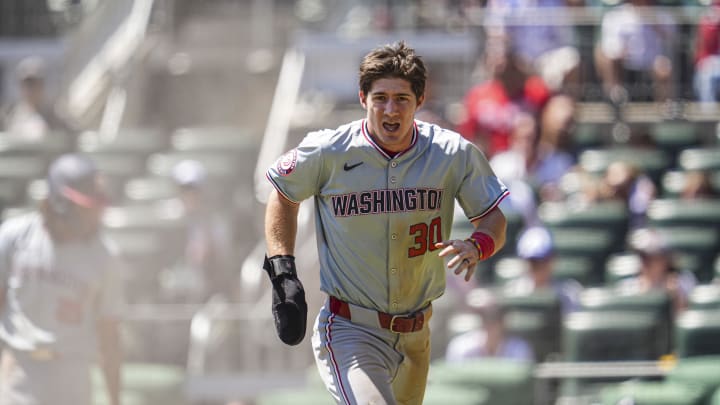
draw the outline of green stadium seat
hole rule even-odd
[[[238,173],[253,173],[259,151],[257,142],[258,136],[250,133],[245,128],[220,126],[218,127],[185,127],[177,129],[171,136],[170,144],[171,152],[204,153],[227,156],[236,159]]]
[[[251,136],[245,129],[233,127],[184,127],[176,130],[171,136],[171,148],[177,151],[225,151],[231,153],[236,153],[255,149],[257,143],[255,137]]]
[[[688,299],[690,309],[720,309],[720,284],[707,284],[696,286],[690,293]]]
[[[185,160],[195,160],[202,164],[207,171],[209,184],[221,183],[227,189],[229,185],[234,185],[241,180],[240,175],[252,176],[252,172],[243,172],[239,171],[239,167],[240,163],[236,157],[231,155],[205,151],[178,152],[172,151],[168,152],[155,153],[148,158],[147,165],[147,173],[155,176],[168,177],[172,175],[172,171],[175,165]]]
[[[678,166],[683,170],[720,170],[720,147],[707,147],[703,148],[691,148],[683,150],[678,157]]]
[[[472,388],[461,388],[457,386],[448,384],[427,384],[423,405],[446,405],[450,404],[457,405],[489,405],[493,403],[490,401],[491,395],[490,390],[476,387]]]
[[[587,281],[587,285],[602,285],[604,282],[604,264],[608,256],[612,253],[617,242],[613,237],[612,232],[604,229],[586,228],[576,228],[552,228],[551,232],[553,235],[555,252],[558,257],[584,257],[592,263],[592,268]]]
[[[32,180],[46,177],[47,162],[43,157],[31,155],[0,155],[0,209],[4,209],[8,207],[24,205],[27,201],[26,196],[26,190],[27,186]]]
[[[78,137],[77,144],[77,149],[79,152],[92,153],[112,153],[131,154],[139,156],[146,157],[152,153],[164,150],[169,146],[166,137],[159,130],[148,128],[124,128],[119,131],[117,135],[111,138],[106,138],[100,133],[93,131],[89,131],[85,132]]]
[[[48,162],[55,156],[74,150],[74,142],[72,137],[60,132],[53,132],[40,141],[27,141],[8,134],[5,132],[0,132],[0,155],[25,156],[30,155],[40,157],[44,159]]]
[[[672,155],[676,155],[682,150],[699,145],[702,141],[700,132],[697,124],[690,121],[662,121],[651,125],[650,130],[650,135],[655,144],[661,149]]]
[[[580,306],[585,310],[592,311],[613,311],[617,310],[640,311],[654,313],[664,316],[670,314],[671,301],[669,295],[663,291],[656,290],[645,293],[633,294],[621,293],[612,288],[590,288],[581,292],[579,299]]]
[[[579,122],[576,126],[573,138],[574,145],[577,152],[581,152],[587,149],[594,149],[601,148],[607,141],[610,137],[610,127],[605,124],[589,122]]]
[[[637,360],[653,360],[658,358],[664,353],[657,348],[658,344],[647,344],[657,339],[658,321],[657,316],[647,312],[618,310],[616,311],[579,311],[568,314],[563,323],[562,346],[562,353],[565,361],[614,361]]]
[[[696,200],[690,201],[679,199],[656,199],[649,204],[647,214],[650,225],[655,226],[695,226],[720,228],[720,199],[712,200]]]
[[[443,361],[436,361],[431,364],[428,383],[428,387],[439,385],[447,387],[458,387],[465,390],[477,391],[479,397],[488,394],[486,401],[479,403],[513,405],[526,405],[532,403],[533,387],[533,364],[498,358],[487,358],[470,360],[460,363],[447,363]]]
[[[569,256],[557,256],[555,259],[555,264],[553,272],[553,277],[558,280],[562,280],[571,279],[575,280],[582,285],[590,285],[593,276],[592,272],[594,267],[592,260],[583,256]]]
[[[564,202],[548,202],[541,204],[538,208],[538,215],[545,225],[552,229],[563,228],[586,228],[599,229],[608,231],[614,242],[612,248],[613,250],[621,248],[626,235],[628,224],[628,211],[625,204],[619,201],[609,201],[607,202],[598,202],[582,208],[583,209],[576,209]]]
[[[634,253],[623,252],[621,253],[611,254],[606,261],[605,270],[605,280],[607,285],[611,286],[621,280],[635,276],[639,273],[641,262],[640,257]]]
[[[667,153],[659,149],[634,148],[629,147],[627,148],[616,148],[594,149],[587,150],[582,152],[579,157],[579,165],[589,173],[600,174],[604,173],[608,166],[615,161],[624,161],[632,164],[657,182],[664,172],[672,167],[672,162]]]
[[[562,313],[560,300],[554,291],[549,289],[536,291],[528,294],[517,294],[500,289],[497,299],[498,304],[506,310],[506,327],[509,333],[524,338],[532,347],[537,361],[544,361],[548,356],[560,352],[560,336]]]
[[[709,403],[709,405],[720,405],[720,388],[716,389],[716,390]]]
[[[24,182],[37,178],[45,177],[48,162],[43,158],[39,156],[27,156],[5,155],[0,155],[0,179],[6,179]]]
[[[666,381],[690,385],[695,385],[701,387],[708,397],[717,389],[720,388],[720,356],[716,355],[700,356],[685,358],[679,358],[675,366],[668,373],[666,377]]]
[[[700,283],[705,283],[711,280],[713,276],[713,271],[711,263],[716,256],[720,245],[720,228],[708,226],[672,226],[668,225],[655,227],[666,241],[670,249],[674,252],[677,262],[681,265],[683,270],[687,270],[693,272]]]
[[[591,260],[582,256],[556,256],[554,260],[553,277],[556,280],[574,280],[583,285],[587,284],[591,277],[591,273],[593,268],[593,264]],[[518,257],[503,257],[497,261],[494,267],[496,285],[501,286],[514,279],[526,274],[530,266],[527,261]]]
[[[493,269],[495,273],[495,281],[497,285],[501,286],[514,279],[516,279],[526,274],[529,268],[529,265],[527,261],[521,258],[515,257],[504,257],[499,259],[498,259]]]
[[[675,326],[675,350],[678,357],[682,358],[687,357],[711,355],[720,355],[720,309],[705,309],[703,310],[688,310],[678,315]]]
[[[617,405],[621,404],[646,405],[703,405],[704,394],[702,389],[698,385],[683,384],[675,382],[653,381],[631,381],[609,385],[602,388],[599,394],[600,400],[602,405]]]
[[[604,312],[612,313],[625,311],[635,313],[643,313],[651,316],[654,323],[653,339],[651,340],[654,352],[660,355],[671,352],[672,336],[672,304],[670,296],[662,291],[653,291],[635,294],[621,293],[612,288],[591,288],[581,292],[579,298],[579,306],[583,311]]]
[[[678,198],[682,192],[686,184],[688,175],[689,172],[682,170],[669,170],[663,174],[660,185],[661,191],[661,195],[665,198]],[[710,180],[710,184],[713,190],[720,191],[720,170],[709,171]]]

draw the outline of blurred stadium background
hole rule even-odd
[[[356,70],[361,57],[373,47],[403,39],[416,48],[431,66],[431,112],[452,127],[461,124],[465,94],[488,74],[478,67],[487,42],[485,1],[448,0],[0,0],[0,96],[4,106],[19,96],[15,66],[27,56],[45,59],[47,92],[55,107],[71,118],[78,132],[69,137],[52,130],[37,142],[22,141],[6,130],[0,133],[0,202],[3,219],[32,208],[44,194],[43,174],[49,160],[68,149],[90,153],[106,175],[113,199],[104,224],[130,265],[125,281],[126,404],[318,404],[330,402],[315,374],[308,338],[299,348],[286,348],[275,336],[266,279],[260,268],[264,251],[262,231],[263,204],[268,190],[263,170],[311,129],[329,127],[364,116],[356,100]],[[540,204],[539,219],[554,232],[558,257],[556,276],[571,278],[584,285],[580,312],[559,316],[556,299],[538,294],[504,297],[513,314],[509,327],[546,355],[533,364],[515,364],[492,358],[460,366],[443,363],[447,340],[477,322],[466,310],[464,296],[453,289],[435,304],[433,356],[427,403],[490,404],[720,404],[720,178],[720,108],[714,103],[700,103],[693,87],[695,42],[699,18],[713,6],[701,0],[660,0],[643,10],[650,14],[669,13],[677,25],[670,43],[674,97],[659,103],[648,99],[647,88],[630,86],[628,99],[616,104],[606,99],[592,56],[604,14],[619,5],[609,0],[583,0],[551,11],[541,22],[571,27],[580,56],[572,153],[583,173],[600,178],[612,161],[629,158],[659,190],[647,210],[647,221],[667,234],[681,264],[695,274],[698,281],[684,313],[668,315],[668,296],[661,294],[616,298],[610,284],[637,272],[637,259],[628,248],[628,208],[622,204],[597,204],[575,210],[568,200]],[[171,176],[175,163],[191,158],[205,164],[214,205],[232,231],[232,293],[203,300],[167,299],[165,271],[182,252],[184,217]],[[311,317],[320,305],[311,201],[301,210],[298,266],[309,294]],[[499,285],[520,272],[514,244],[525,219],[511,210],[508,246],[491,262],[482,264],[478,285]],[[715,196],[687,202],[679,198],[690,171],[707,172]],[[571,173],[560,183],[566,190],[578,186],[578,173]],[[641,151],[635,143],[637,134],[649,143]],[[519,17],[512,25],[538,24]],[[460,218],[454,232],[465,233]]]

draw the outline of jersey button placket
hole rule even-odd
[[[394,259],[389,259],[388,264],[388,300],[390,305],[389,312],[395,313],[399,310],[398,293],[400,290],[399,281],[398,263],[393,263]],[[398,242],[401,239],[399,233],[403,231],[397,228],[395,215],[390,214],[388,218],[388,222],[390,233],[390,248],[392,252],[402,248]],[[387,189],[397,189],[398,177],[394,172],[396,172],[397,162],[393,160],[388,163],[387,170]]]

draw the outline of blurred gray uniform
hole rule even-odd
[[[0,317],[0,336],[5,345],[0,371],[0,405],[63,404],[90,405],[91,392],[90,365],[97,360],[96,320],[105,316],[118,316],[121,300],[120,265],[108,244],[99,237],[79,242],[52,243],[39,213],[33,213],[7,220],[0,228],[0,286],[6,293]]]
[[[359,120],[335,129],[309,133],[297,148],[284,155],[267,171],[267,177],[282,196],[296,203],[314,195],[320,267],[321,290],[331,296],[317,318],[312,343],[320,375],[338,403],[364,403],[380,396],[388,403],[417,403],[424,393],[424,384],[407,384],[408,381],[424,381],[429,365],[429,330],[426,326],[431,314],[431,301],[443,295],[446,276],[444,262],[434,244],[449,239],[456,199],[470,220],[480,218],[496,207],[507,193],[507,189],[494,174],[483,153],[456,133],[416,120],[411,147],[392,158],[369,137],[365,120]],[[386,385],[392,380],[393,392],[370,392]],[[394,319],[393,314],[412,315],[411,319]],[[358,363],[368,366],[360,371]]]

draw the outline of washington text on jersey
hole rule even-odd
[[[331,196],[333,209],[335,217],[341,217],[361,215],[419,211],[437,211],[441,209],[443,189],[415,188],[405,188],[403,189],[386,189],[342,194]]]

